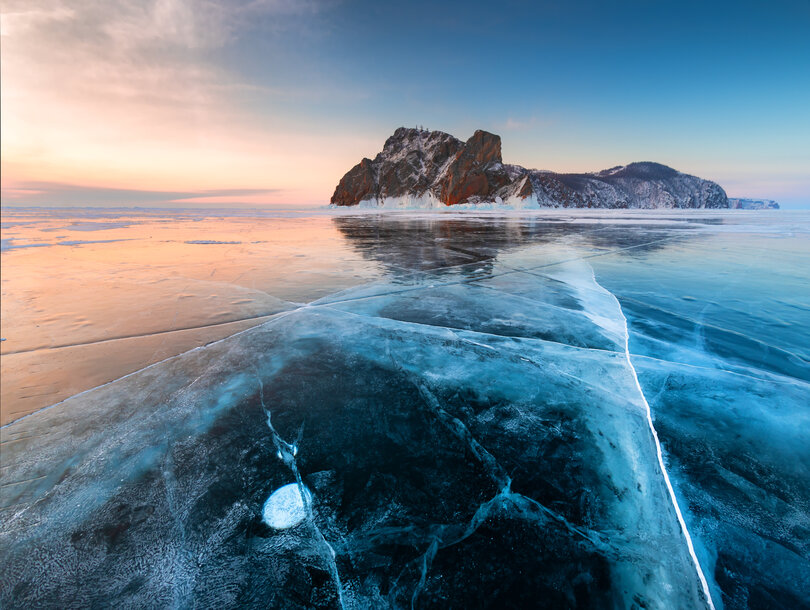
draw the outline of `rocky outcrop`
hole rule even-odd
[[[465,202],[474,197],[486,198],[495,196],[495,192],[510,182],[502,167],[500,136],[479,130],[471,137],[455,155],[451,163],[447,166],[440,184],[439,193],[440,200],[449,205]]]
[[[337,188],[331,202],[338,205],[353,205],[364,199],[369,199],[375,196],[377,191],[374,171],[371,159],[365,158],[361,160],[361,162],[344,175]]]
[[[332,204],[343,206],[357,205],[364,200],[376,205],[392,201],[422,200],[447,205],[466,203],[512,203],[525,207],[651,208],[728,208],[730,203],[723,189],[713,182],[679,172],[662,164],[645,162],[616,167],[596,173],[564,174],[528,169],[502,163],[500,136],[478,130],[465,143],[445,132],[398,128],[385,143],[382,151],[372,160],[365,158],[341,179],[331,200]]]

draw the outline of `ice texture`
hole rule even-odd
[[[2,427],[3,465],[0,596],[3,607],[122,605],[161,607],[369,607],[796,608],[810,605],[810,455],[807,344],[810,319],[808,219],[787,230],[778,221],[747,228],[723,215],[647,225],[615,217],[584,223],[534,218],[335,217],[335,230],[360,253],[386,270],[380,277],[280,312],[255,328],[176,357]],[[742,265],[740,257],[754,246],[761,256]]]

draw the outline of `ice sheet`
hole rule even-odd
[[[312,287],[307,298],[291,299],[283,273],[262,290],[288,305],[238,334],[176,356],[0,428],[3,460],[0,598],[4,607],[104,603],[159,606],[381,607],[511,606],[692,608],[801,607],[809,603],[810,453],[806,341],[809,323],[807,218],[791,229],[769,215],[743,217],[747,230],[733,217],[681,216],[651,223],[597,216],[570,223],[532,217],[340,216],[326,218],[336,241],[314,260],[328,260],[334,246],[336,275],[367,266],[375,273],[320,294]],[[263,517],[267,500],[282,488],[298,496],[292,528],[270,528]],[[752,248],[762,261],[740,262]],[[233,247],[187,245],[201,252]]]

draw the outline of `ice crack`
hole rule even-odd
[[[587,541],[604,552],[610,550],[609,546],[598,533],[585,531],[571,523],[564,517],[529,497],[511,490],[512,480],[490,452],[476,440],[469,429],[461,420],[447,412],[441,405],[434,393],[420,380],[409,374],[389,351],[389,355],[396,369],[409,378],[425,401],[435,412],[444,425],[458,438],[467,445],[471,453],[482,465],[491,479],[498,485],[499,491],[495,496],[480,505],[463,531],[459,532],[457,525],[439,525],[433,534],[429,545],[419,560],[420,577],[411,597],[411,607],[414,608],[419,595],[424,588],[431,565],[438,551],[456,544],[468,538],[479,528],[495,509],[505,509],[510,504],[516,511],[516,516],[531,521],[533,511],[541,513],[536,519],[547,519],[559,524],[570,533]]]
[[[659,438],[652,419],[650,407],[639,381],[637,373],[631,359],[629,347],[629,328],[618,298],[611,292],[597,282],[593,268],[591,268],[593,283],[597,288],[611,297],[615,302],[622,321],[624,333],[624,352],[628,367],[645,409],[646,418],[656,447],[658,463],[665,483],[691,558],[698,576],[707,603],[711,610],[715,610],[709,586],[695,551],[692,539],[677,500],[676,495],[664,463],[662,449]]]
[[[331,576],[337,590],[339,608],[345,608],[342,584],[336,560],[336,553],[333,546],[329,543],[316,523],[312,506],[312,495],[305,485],[297,465],[298,446],[304,433],[300,429],[296,441],[292,443],[285,441],[279,434],[273,426],[271,413],[265,404],[264,395],[264,385],[257,370],[255,374],[259,385],[259,394],[262,407],[267,417],[267,424],[272,434],[278,457],[290,468],[294,475],[306,518],[310,525],[317,541],[324,547],[325,551],[323,556],[326,561]]]

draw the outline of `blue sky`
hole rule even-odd
[[[810,2],[739,2],[504,2],[328,2],[265,0],[239,2],[156,0],[135,8],[128,0],[60,2],[56,0],[34,0],[4,8],[3,81],[20,84],[18,98],[2,116],[12,141],[3,149],[4,202],[54,201],[65,191],[73,201],[82,188],[103,199],[103,190],[200,193],[200,202],[226,203],[212,193],[256,193],[236,202],[325,203],[343,172],[364,156],[373,156],[396,126],[418,124],[466,138],[479,127],[502,135],[505,161],[556,171],[590,171],[638,160],[654,160],[719,182],[730,195],[775,198],[786,207],[810,206]],[[56,56],[90,68],[66,70]]]

